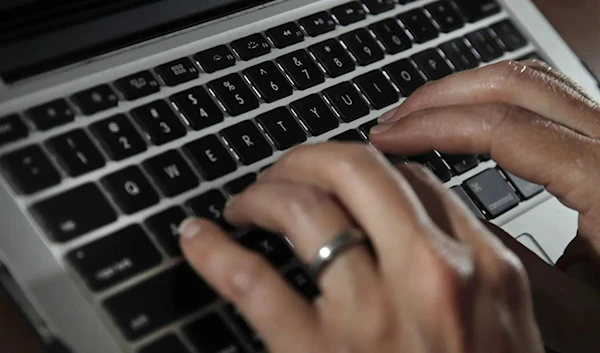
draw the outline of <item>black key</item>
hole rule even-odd
[[[442,0],[425,6],[425,8],[436,22],[439,26],[441,31],[447,33],[455,30],[460,28],[464,26],[464,21],[459,13],[455,9],[447,0]]]
[[[387,19],[382,21],[381,21],[374,24],[369,27],[384,46],[386,50],[389,54],[395,54],[410,48],[412,46],[412,42],[408,36],[395,19]]]
[[[334,30],[336,26],[335,22],[332,18],[328,13],[323,11],[307,17],[303,18],[298,21],[299,23],[306,31],[312,38],[317,36]]]
[[[83,113],[87,115],[91,115],[104,110],[114,107],[118,105],[118,97],[109,85],[105,84],[74,94],[71,98]]]
[[[450,167],[453,173],[456,175],[462,174],[476,167],[480,163],[474,155],[452,155],[444,154],[443,157],[444,159]]]
[[[54,240],[60,242],[65,242],[117,220],[117,215],[106,198],[100,191],[96,185],[89,183],[70,190],[64,193],[42,201],[34,205],[31,210],[38,223],[40,223]]]
[[[300,28],[297,24],[293,22],[289,22],[266,31],[267,36],[269,37],[276,47],[281,49],[304,41],[304,34]]]
[[[233,116],[237,116],[257,108],[259,107],[259,101],[258,99],[248,86],[238,74],[231,74],[211,82],[208,84],[210,89],[212,89],[229,114]]]
[[[491,26],[491,29],[495,32],[498,37],[503,43],[507,51],[514,51],[523,47],[527,45],[527,41],[524,37],[520,32],[510,20],[506,20]]]
[[[1,146],[9,142],[12,142],[28,136],[28,129],[24,122],[21,120],[19,116],[15,114],[0,118],[0,146]]]
[[[437,80],[449,75],[453,73],[452,69],[436,49],[429,49],[415,55],[411,58],[425,74],[429,80]]]
[[[489,219],[496,218],[510,209],[518,205],[519,198],[503,177],[500,174],[496,169],[489,169],[466,181],[464,187],[469,194],[478,204],[486,214]]]
[[[355,129],[351,129],[333,137],[333,138],[330,139],[334,141],[347,142],[365,142],[365,141],[361,134]]]
[[[131,166],[122,170],[104,177],[101,181],[123,213],[132,214],[138,211],[158,203],[159,198],[147,179],[142,173],[139,168],[135,166]]]
[[[300,100],[291,103],[290,106],[308,129],[310,133],[314,136],[320,135],[339,126],[339,123],[334,114],[320,96],[316,94],[312,94]]]
[[[105,289],[152,267],[161,262],[161,256],[155,247],[139,225],[133,225],[118,231],[70,252],[66,256],[71,265],[75,268],[92,290],[97,291]]]
[[[31,194],[49,187],[60,183],[61,178],[56,169],[52,164],[49,159],[39,146],[34,145],[19,150],[3,156],[0,160],[0,165],[2,165],[2,170],[10,181],[18,191],[23,194]]]
[[[475,55],[472,50],[468,47],[463,39],[461,38],[442,44],[440,48],[455,67],[457,71],[463,71],[472,69],[478,67],[480,63],[479,59]]]
[[[285,274],[285,277],[292,286],[296,290],[307,299],[311,301],[320,295],[320,291],[317,285],[306,271],[301,268],[297,267],[289,271]]]
[[[240,193],[244,191],[248,187],[256,181],[257,175],[254,173],[249,173],[230,182],[224,185],[224,189],[232,196]]]
[[[212,73],[235,65],[236,61],[236,58],[228,47],[224,45],[222,45],[197,53],[194,57],[198,62],[204,71],[208,73]]]
[[[409,161],[418,163],[423,165],[430,169],[440,180],[442,182],[446,182],[450,180],[452,176],[450,171],[442,159],[438,154],[434,152],[429,153],[417,156],[413,156],[409,157]]]
[[[103,149],[112,160],[121,160],[142,152],[147,149],[145,141],[138,133],[132,124],[124,114],[120,114],[94,124],[89,128],[99,141]]]
[[[403,96],[407,97],[410,95],[426,82],[422,75],[417,70],[411,62],[407,59],[403,59],[386,66],[384,69],[392,79],[399,89]]]
[[[83,130],[79,129],[55,137],[47,141],[46,144],[51,153],[55,155],[63,169],[72,177],[78,176],[99,168],[105,165],[105,160],[86,133]]]
[[[184,264],[179,264],[139,284],[113,296],[105,300],[103,304],[125,336],[130,340],[136,339],[185,315],[189,314],[216,299],[216,295],[198,276],[190,267]]]
[[[400,99],[398,93],[383,74],[379,71],[375,70],[361,76],[357,77],[354,81],[375,109],[381,109],[395,103]]]
[[[296,87],[301,90],[304,90],[322,83],[325,81],[325,76],[316,64],[304,50],[300,50],[281,57],[277,59],[284,69],[286,73],[290,76]]]
[[[362,2],[368,9],[370,13],[374,15],[382,13],[394,9],[395,5],[395,4],[394,0],[362,0]]]
[[[518,58],[517,61],[522,61],[530,59],[533,59],[540,60],[545,62],[549,62],[547,60],[542,58],[538,53],[532,52],[534,53],[530,53]],[[591,70],[590,73],[591,75]],[[600,83],[599,84],[600,86]]]
[[[276,109],[258,116],[256,119],[259,124],[267,133],[275,145],[276,148],[280,150],[285,150],[303,142],[307,139],[306,134],[298,122],[294,118],[289,110],[285,107],[280,107]]]
[[[245,121],[225,129],[221,132],[222,136],[226,139],[238,156],[243,164],[248,165],[268,157],[272,155],[273,151],[269,143],[254,124],[250,121]]]
[[[185,203],[188,208],[198,217],[206,218],[216,222],[218,224],[226,229],[230,229],[231,227],[225,220],[223,217],[223,212],[226,202],[225,196],[219,190],[211,190],[201,195],[193,198]]]
[[[327,73],[330,77],[337,77],[354,70],[355,66],[354,62],[341,45],[340,42],[334,39],[330,39],[310,47],[310,50],[325,69]]]
[[[469,22],[475,22],[499,12],[500,11],[500,7],[496,0],[452,0],[458,7]]]
[[[135,109],[130,112],[134,119],[142,128],[151,142],[157,145],[161,145],[186,135],[186,129],[167,104],[168,103],[162,101],[156,101]]]
[[[399,18],[414,37],[416,43],[423,43],[438,37],[439,33],[437,29],[433,24],[430,19],[426,16],[422,9],[416,9],[402,14],[399,17]]]
[[[343,35],[340,38],[345,44],[356,59],[359,65],[365,66],[384,59],[385,53],[369,32],[365,29],[359,29]]]
[[[485,28],[484,29],[468,34],[466,37],[472,45],[474,49],[478,52],[483,62],[489,62],[496,59],[501,57],[504,53],[504,49],[497,41],[494,37],[489,29]]]
[[[147,160],[143,163],[144,167],[154,182],[156,183],[163,194],[169,198],[189,190],[199,185],[199,180],[187,163],[177,151],[172,150]]]
[[[177,336],[171,334],[142,347],[139,353],[190,353],[190,351],[185,347],[181,341]]]
[[[157,67],[154,69],[163,80],[166,85],[171,86],[175,86],[194,79],[198,78],[199,75],[198,70],[191,60],[187,58],[182,58]]]
[[[515,188],[524,200],[529,199],[545,190],[542,185],[538,185],[518,177],[511,173],[504,171],[504,173],[509,181]]]
[[[231,43],[232,47],[243,60],[250,60],[267,54],[271,52],[271,46],[262,34],[257,33],[237,40]]]
[[[240,312],[233,305],[229,304],[226,307],[225,311],[227,315],[241,333],[244,340],[250,343],[252,348],[256,351],[262,350],[264,348],[264,344],[259,336],[256,332],[247,322]]]
[[[459,186],[457,186],[450,189],[452,191],[456,194],[472,213],[477,217],[481,219],[485,219],[485,216],[483,214],[472,200],[464,190],[464,189]]]
[[[360,126],[360,130],[362,130],[368,137],[369,135],[371,128],[378,124],[378,119],[376,118]]]
[[[200,130],[218,123],[224,119],[221,109],[216,105],[203,87],[198,86],[170,97],[175,104],[180,112],[182,112],[187,123],[190,126],[195,130]]]
[[[352,84],[348,82],[344,82],[337,85],[326,89],[323,93],[328,100],[336,109],[344,121],[350,122],[369,114],[370,108],[363,99]]]
[[[287,241],[280,235],[268,232],[260,229],[255,229],[243,235],[239,238],[239,242],[245,247],[262,255],[271,262],[273,266],[280,267],[286,264],[294,258],[294,255]]]
[[[235,161],[225,148],[216,135],[210,135],[190,143],[184,146],[183,149],[192,160],[205,180],[213,180],[238,169]]]
[[[127,100],[134,100],[158,92],[160,89],[160,84],[149,71],[144,71],[137,73],[118,80],[114,82],[115,87],[120,91]]]
[[[491,156],[487,154],[482,154],[484,155],[479,155],[477,156],[480,161],[487,161],[491,160]]]
[[[183,329],[186,335],[194,347],[199,351],[205,353],[242,353],[246,352],[231,330],[219,315],[214,312],[202,318],[185,326]]]
[[[293,88],[273,62],[268,61],[247,69],[244,72],[266,102],[273,102],[293,94]]]
[[[341,25],[346,26],[353,23],[366,19],[366,12],[362,6],[357,1],[353,1],[336,7],[330,10],[330,12],[337,20]]]
[[[178,229],[181,223],[186,219],[186,215],[180,207],[172,207],[168,209],[150,217],[151,218],[146,219],[144,223],[149,230],[160,243],[168,254],[173,256],[180,255],[181,251],[178,240],[180,235]]]
[[[64,99],[59,99],[54,101],[35,107],[27,111],[25,115],[34,125],[36,129],[44,131],[60,125],[68,123],[74,120],[75,113]]]

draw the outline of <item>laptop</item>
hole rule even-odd
[[[398,105],[420,85],[450,74],[507,59],[542,58],[600,97],[596,81],[531,2],[520,0],[239,0],[59,1],[13,0],[0,4],[0,258],[3,282],[44,341],[67,352],[83,353],[228,352],[263,352],[261,340],[233,307],[223,301],[185,264],[177,244],[177,225],[188,215],[206,216],[227,227],[221,213],[227,199],[252,183],[258,174],[294,145],[332,140],[367,142],[368,132],[380,115]],[[434,152],[405,158],[426,165],[479,216],[499,225],[550,264],[556,261],[576,233],[578,216],[541,188],[503,171],[487,156],[449,156]],[[313,299],[319,290],[281,237],[255,230],[239,235],[240,243],[265,255],[300,292]],[[395,163],[403,163],[405,157],[388,156]]]

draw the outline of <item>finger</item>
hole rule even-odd
[[[266,261],[258,255],[242,248],[217,226],[211,222],[199,219],[192,219],[184,222],[181,227],[181,247],[186,258],[193,268],[217,291],[237,306],[273,352],[284,352],[292,350],[296,352],[319,351],[318,318],[315,308],[309,303],[298,295]],[[290,347],[289,342],[295,342]]]
[[[537,70],[547,75],[568,86],[577,92],[590,101],[595,102],[594,98],[580,85],[570,78],[563,73],[554,68],[545,62],[537,59],[529,59],[524,61],[520,61],[520,63],[535,70]]]
[[[386,122],[392,122],[421,110],[447,106],[481,104],[499,102],[515,105],[534,112],[553,121],[591,137],[600,137],[600,119],[597,118],[600,113],[600,109],[597,103],[591,101],[569,86],[538,71],[514,61],[503,62],[479,69],[461,72],[423,86],[414,93],[397,109],[393,115],[386,115]]]

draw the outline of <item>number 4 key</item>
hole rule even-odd
[[[187,124],[195,130],[200,130],[223,121],[224,118],[223,113],[206,91],[205,89],[199,86],[177,94],[171,97],[171,99],[176,107],[183,115],[183,117]]]

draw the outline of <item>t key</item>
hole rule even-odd
[[[268,134],[271,139],[279,150],[284,150],[303,142],[307,139],[305,132],[286,107],[279,107],[279,108],[261,115],[256,118],[257,121]]]
[[[251,90],[238,74],[231,74],[220,79],[213,81],[208,84],[210,88],[216,95],[230,115],[237,116],[257,108],[259,107],[259,101]]]

